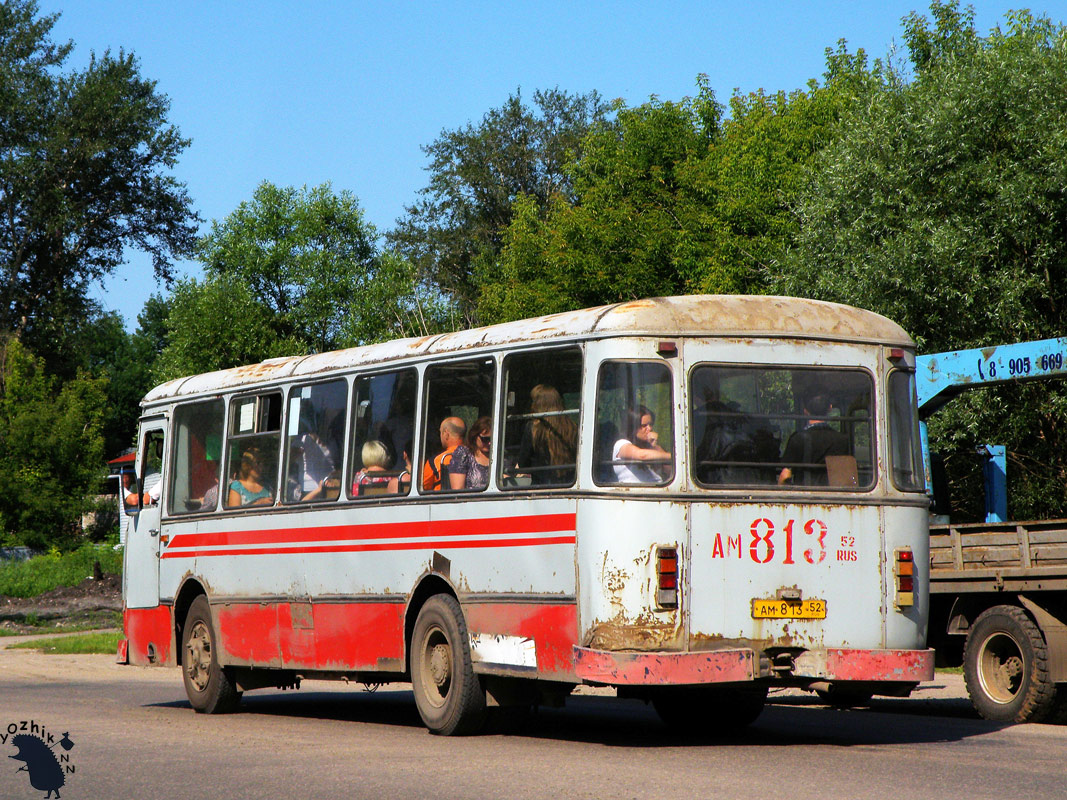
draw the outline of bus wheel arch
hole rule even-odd
[[[173,612],[174,635],[176,659],[177,666],[182,664],[183,650],[183,637],[186,621],[190,607],[198,596],[207,596],[206,588],[195,578],[189,578],[184,581],[174,599]]]

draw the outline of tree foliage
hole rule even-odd
[[[132,246],[152,254],[156,275],[169,280],[172,256],[186,254],[194,242],[197,222],[184,187],[168,173],[189,143],[168,120],[168,98],[157,92],[155,83],[142,77],[134,55],[126,53],[94,55],[85,69],[62,72],[73,43],[55,44],[49,37],[58,15],[38,17],[34,0],[8,0],[0,5],[0,308],[0,331],[17,332],[24,343],[48,361],[69,356],[55,351],[70,340],[63,334],[92,311],[86,295],[90,284],[122,264],[124,247]]]
[[[448,324],[446,305],[440,295],[417,282],[412,265],[394,254],[379,251],[375,227],[367,222],[355,196],[346,191],[334,192],[328,183],[308,190],[262,183],[251,198],[223,220],[213,222],[209,233],[200,241],[199,252],[206,274],[205,279],[179,281],[170,302],[165,343],[154,373],[160,380],[261,361],[270,357],[317,352],[437,331]]]
[[[469,325],[478,321],[479,274],[493,268],[513,213],[513,205],[519,197],[528,196],[543,210],[554,195],[572,196],[572,179],[566,167],[579,150],[585,133],[608,118],[608,109],[596,92],[575,95],[555,89],[533,93],[533,108],[525,104],[519,91],[509,97],[502,107],[489,110],[478,125],[443,131],[436,141],[422,148],[429,158],[429,183],[387,237],[397,253],[414,264],[420,278],[431,282],[456,304],[459,315]]]
[[[805,168],[833,135],[833,124],[856,95],[856,83],[868,75],[862,53],[854,57],[838,52],[825,86],[810,85],[807,91],[732,97],[728,120],[705,79],[699,79],[697,96],[677,102],[653,100],[635,108],[616,107],[616,123],[594,128],[582,143],[581,154],[570,168],[573,193],[554,195],[546,211],[537,203],[518,198],[496,268],[480,272],[480,312],[484,321],[497,321],[653,295],[700,292],[749,293],[764,291],[765,268],[789,249],[798,227],[790,204],[806,180]]]
[[[104,454],[101,432],[106,393],[104,379],[92,378],[83,373],[62,383],[46,373],[43,360],[30,353],[15,337],[8,336],[0,355],[0,471],[5,476],[0,485],[0,541],[40,548],[73,542],[80,531],[80,515],[85,512],[100,480]]]
[[[879,311],[901,323],[928,352],[1062,335],[1067,291],[1067,137],[1067,29],[1022,11],[1008,15],[1008,26],[981,37],[973,28],[973,15],[953,2],[932,5],[933,23],[916,13],[905,20],[905,38],[914,74],[910,82],[901,71],[863,99],[844,120],[838,138],[823,151],[809,185],[796,206],[801,225],[797,245],[773,280],[782,292],[845,302]],[[1041,403],[1020,393],[1011,414],[1002,390],[946,409],[936,417],[932,434],[954,449],[971,450],[978,441],[1000,441],[1020,455],[1015,462],[1051,464],[1043,473],[1016,473],[1013,515],[1042,515],[1063,506],[1067,420],[1067,402],[1047,385]]]

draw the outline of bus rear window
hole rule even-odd
[[[701,486],[773,486],[802,489],[812,488],[867,489],[874,485],[873,381],[869,373],[860,370],[707,365],[695,368],[691,376],[690,407],[693,477]]]

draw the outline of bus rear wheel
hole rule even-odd
[[[988,609],[979,616],[967,636],[964,651],[964,677],[972,703],[981,716],[992,721],[1021,723],[1043,721],[1054,709],[1056,702],[1056,687],[1049,675],[1047,646],[1040,629],[1021,607],[1002,605]]]
[[[184,685],[191,705],[199,713],[227,713],[236,709],[242,697],[227,669],[219,663],[217,641],[212,622],[209,605],[206,597],[201,595],[193,601],[187,614],[182,636],[182,669]]]
[[[467,630],[459,603],[449,595],[439,594],[430,598],[419,612],[413,632],[410,662],[411,677],[417,708],[424,723],[431,733],[442,735],[458,735],[475,733],[483,727],[486,717],[485,690],[473,671]]]
[[[762,687],[747,687],[741,688],[714,687],[710,688],[667,688],[659,690],[652,697],[653,706],[663,722],[673,729],[681,732],[706,735],[742,728],[754,722],[762,712],[766,701],[767,689]]]

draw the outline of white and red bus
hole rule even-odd
[[[411,681],[420,715],[431,731],[445,734],[477,731],[489,705],[556,703],[580,683],[616,687],[620,695],[649,699],[666,722],[744,724],[758,716],[770,687],[797,687],[844,698],[905,694],[933,674],[933,652],[925,648],[928,601],[928,516],[915,403],[913,343],[900,327],[873,313],[824,302],[761,296],[686,296],[636,301],[478,329],[263,363],[170,381],[145,396],[139,433],[137,505],[125,552],[123,662],[181,666],[190,702],[200,713],[232,710],[244,691],[331,678],[367,683]]]

